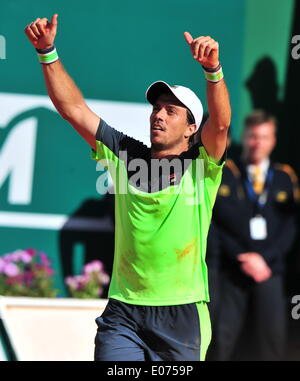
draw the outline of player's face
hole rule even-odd
[[[154,145],[158,148],[163,149],[169,149],[175,147],[180,144],[181,146],[184,142],[188,143],[189,136],[192,135],[194,128],[189,125],[187,119],[187,109],[173,94],[162,94],[153,106],[153,110],[150,117],[150,136],[152,145]]]
[[[252,163],[257,164],[269,157],[275,146],[276,142],[275,130],[275,126],[273,122],[267,122],[262,124],[252,126],[246,129],[243,139],[243,148],[244,154],[248,161]]]

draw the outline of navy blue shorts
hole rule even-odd
[[[95,361],[195,361],[204,360],[211,337],[211,329],[208,309],[206,303],[202,302],[172,306],[144,306],[128,304],[114,299],[109,299],[108,303],[101,316],[96,319],[98,327],[95,342]]]

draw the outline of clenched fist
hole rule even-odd
[[[35,48],[40,49],[45,49],[49,48],[53,46],[56,34],[57,28],[57,20],[58,14],[53,14],[52,18],[50,23],[47,18],[38,18],[32,23],[27,25],[24,30],[29,40]]]
[[[194,58],[202,65],[207,68],[216,68],[219,64],[219,44],[213,39],[209,36],[201,36],[194,39],[189,32],[185,32],[184,35],[186,41],[190,47],[192,53]]]

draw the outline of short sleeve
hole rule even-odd
[[[203,145],[199,147],[199,158],[204,160],[204,172],[205,178],[209,178],[213,181],[220,183],[222,175],[222,170],[225,164],[227,153],[227,148],[225,151],[222,158],[219,160],[213,158],[209,156],[205,149]]]
[[[141,142],[119,131],[108,125],[105,121],[101,119],[99,126],[96,133],[96,150],[92,149],[91,154],[91,158],[95,160],[108,160],[116,162],[120,160],[127,161],[136,158],[142,158],[147,155],[149,150],[147,146]]]
[[[101,118],[96,134],[96,150],[92,149],[91,154],[91,158],[94,160],[113,160],[118,158],[120,149],[120,143],[125,136],[122,132],[117,131],[117,130],[110,126]]]

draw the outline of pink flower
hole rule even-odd
[[[9,261],[15,262],[19,261],[20,258],[19,251],[16,251],[12,253],[5,256],[6,260]]]
[[[2,255],[0,259],[0,286],[4,291],[5,295],[20,296],[24,295],[33,296],[47,296],[51,297],[57,293],[57,291],[53,290],[52,281],[49,276],[54,274],[53,270],[49,265],[50,262],[44,252],[39,257],[39,252],[34,249],[29,249],[25,250],[19,249],[13,252]]]
[[[5,267],[5,263],[6,263],[4,259],[2,258],[0,258],[0,273],[3,273]]]
[[[102,286],[109,283],[110,279],[109,275],[105,273],[103,264],[100,260],[95,260],[88,263],[82,268],[84,272],[80,275],[72,276],[65,278],[65,282],[71,292],[72,296],[79,297],[94,297],[101,296],[103,292],[103,288]]]
[[[46,266],[50,264],[50,261],[46,254],[43,252],[41,252],[40,255],[41,262],[43,265],[47,265]]]
[[[12,261],[13,259],[12,258],[12,254],[10,253],[6,254],[2,257],[6,262]]]
[[[75,278],[77,281],[77,289],[82,289],[86,286],[89,281],[89,279],[88,275],[84,274],[83,275],[79,275],[75,276]]]
[[[18,250],[12,253],[13,259],[15,261],[20,261],[24,263],[30,263],[32,261],[32,257],[27,251],[23,250]]]
[[[35,264],[34,269],[38,271],[43,271],[44,270],[44,266],[41,264]]]
[[[6,263],[4,267],[3,272],[4,274],[10,277],[13,277],[19,274],[19,268],[16,264],[12,263]]]
[[[103,266],[102,262],[98,260],[95,260],[89,263],[84,266],[84,273],[88,274],[94,272],[98,272],[102,271],[103,267]]]
[[[24,281],[27,286],[31,286],[31,284],[34,278],[34,274],[30,271],[26,271],[24,274]]]
[[[36,252],[36,250],[35,249],[30,248],[25,250],[32,258],[35,254]]]
[[[22,251],[22,253],[20,255],[20,260],[24,263],[30,263],[32,260],[32,256],[26,251]]]
[[[35,265],[34,269],[38,271],[41,271],[45,273],[50,276],[54,274],[54,270],[51,267],[43,265],[44,264],[35,264]]]
[[[20,261],[24,263],[27,263],[31,262],[32,258],[27,251],[23,250],[17,250],[15,251],[7,254],[3,256],[3,259],[8,262],[16,262]]]
[[[52,276],[54,274],[54,270],[50,267],[49,266],[45,266],[44,269],[47,275]]]
[[[71,289],[76,290],[77,288],[77,279],[76,281],[75,277],[69,276],[65,278],[65,282]]]
[[[100,281],[101,279],[101,283],[105,285],[109,283],[110,282],[110,278],[108,274],[104,273],[102,273],[101,276]]]

